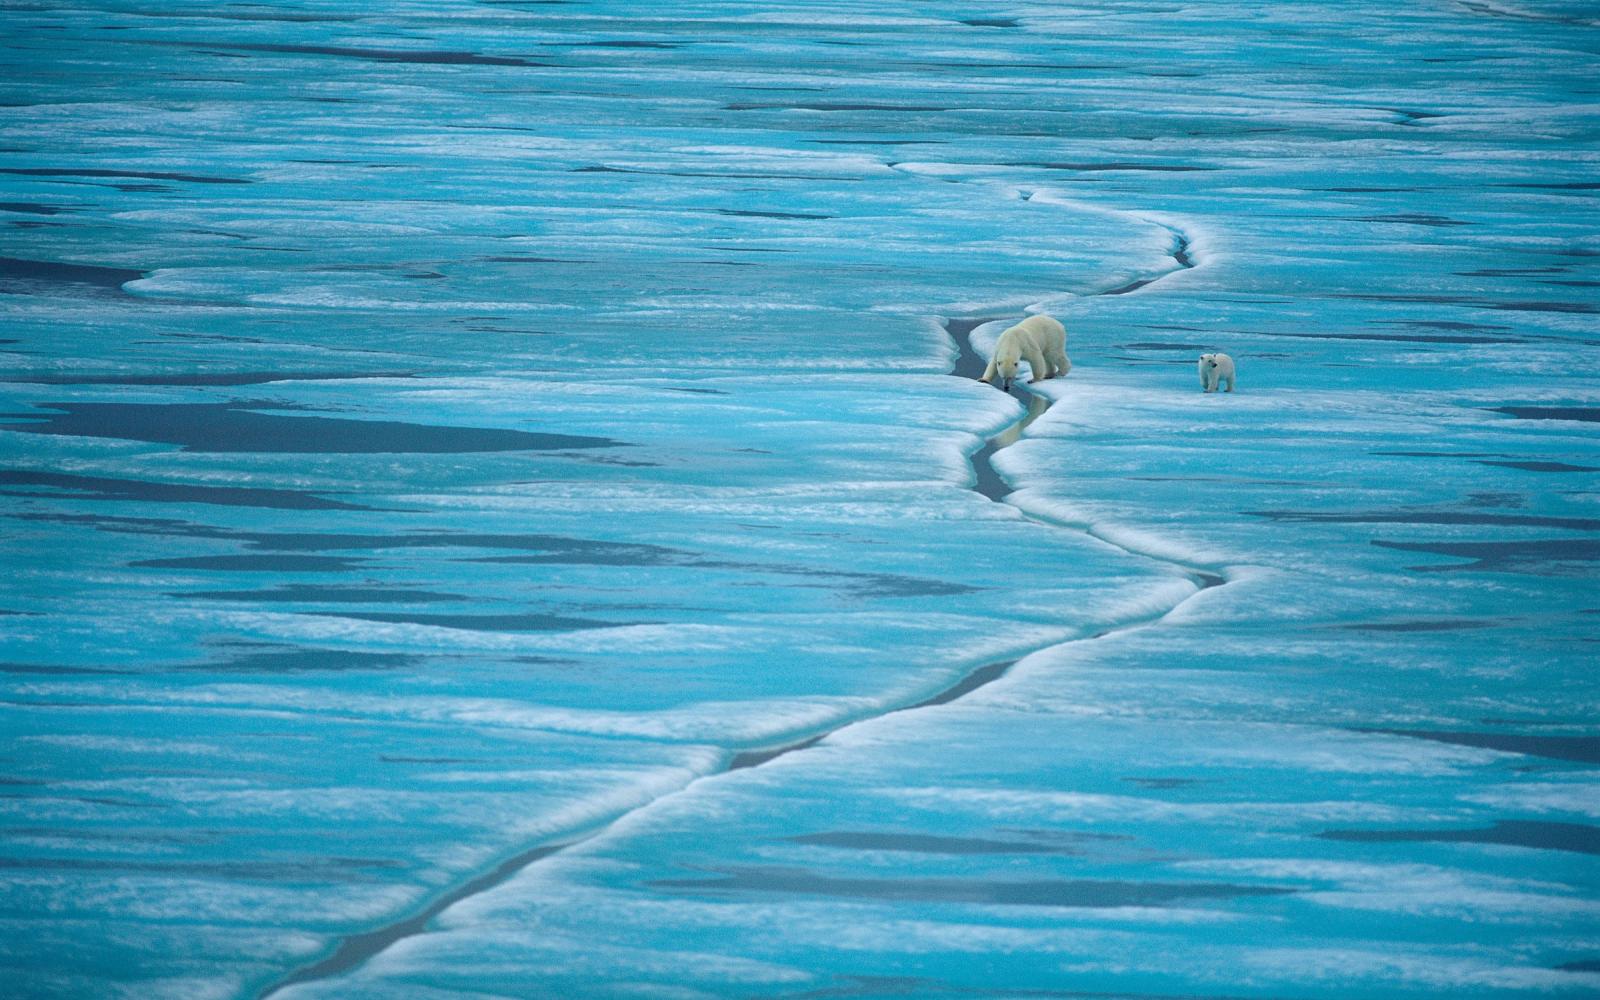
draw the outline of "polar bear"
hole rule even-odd
[[[1072,366],[1065,352],[1065,331],[1061,323],[1046,314],[1036,314],[1003,331],[996,342],[993,355],[979,381],[991,382],[998,373],[1003,381],[1002,388],[1008,392],[1016,376],[1019,360],[1026,360],[1030,366],[1033,382],[1067,374]]]
[[[1226,392],[1232,392],[1235,384],[1235,364],[1229,355],[1222,353],[1210,353],[1199,356],[1198,371],[1203,391],[1209,393],[1216,391],[1220,381],[1226,383]]]

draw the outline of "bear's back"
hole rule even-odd
[[[1064,327],[1053,317],[1041,313],[1028,317],[1006,332],[1010,333],[1013,329],[1026,336],[1036,344],[1043,346],[1051,345],[1058,336],[1064,339],[1065,334]]]

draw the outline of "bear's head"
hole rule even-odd
[[[1200,361],[1202,365],[1208,368],[1214,369],[1218,367],[1217,354],[1204,354],[1200,356]]]
[[[1012,382],[1016,379],[1020,357],[1020,351],[1010,345],[997,351],[995,356],[996,370],[1002,381],[1002,388],[1009,392]]]

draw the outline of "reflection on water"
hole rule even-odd
[[[994,437],[991,442],[996,450],[1007,447],[1019,440],[1030,424],[1045,413],[1050,404],[1046,398],[1029,392],[1026,399],[1027,412],[1020,420]]]

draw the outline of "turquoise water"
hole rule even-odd
[[[0,251],[5,771],[0,964],[26,997],[1583,996],[1600,986],[1593,589],[1600,481],[1593,12],[1577,4],[959,6],[517,3],[34,6],[4,10]],[[1029,310],[1063,320],[1074,370],[1028,399],[959,377]],[[1237,392],[1202,395],[1194,358],[1220,349],[1238,361]]]

